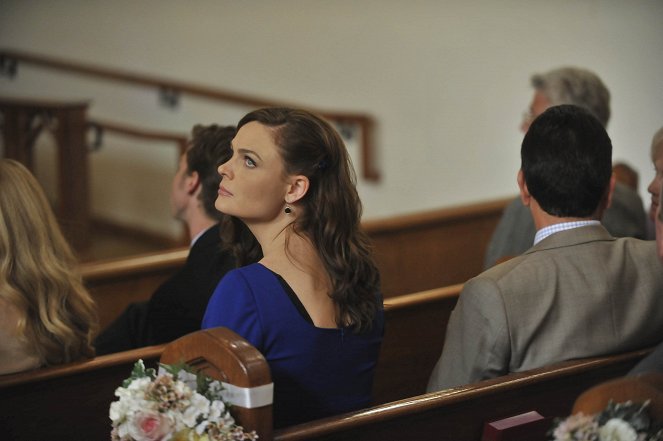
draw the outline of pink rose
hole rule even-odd
[[[165,415],[157,412],[147,411],[143,412],[138,412],[135,416],[129,427],[129,435],[136,441],[161,441],[172,431],[172,421]]]

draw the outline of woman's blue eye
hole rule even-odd
[[[253,161],[250,157],[246,156],[245,159],[245,165],[251,168],[254,168],[256,165],[255,161]]]

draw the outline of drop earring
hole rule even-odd
[[[286,204],[285,208],[284,209],[285,214],[291,214],[292,212],[292,208],[288,205]]]

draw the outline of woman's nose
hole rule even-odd
[[[230,160],[220,165],[219,166],[217,170],[219,174],[223,177],[229,176],[230,172],[231,174],[231,169],[229,165]]]

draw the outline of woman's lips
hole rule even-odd
[[[224,187],[222,186],[220,186],[218,192],[219,195],[224,196],[233,196],[233,194]]]

